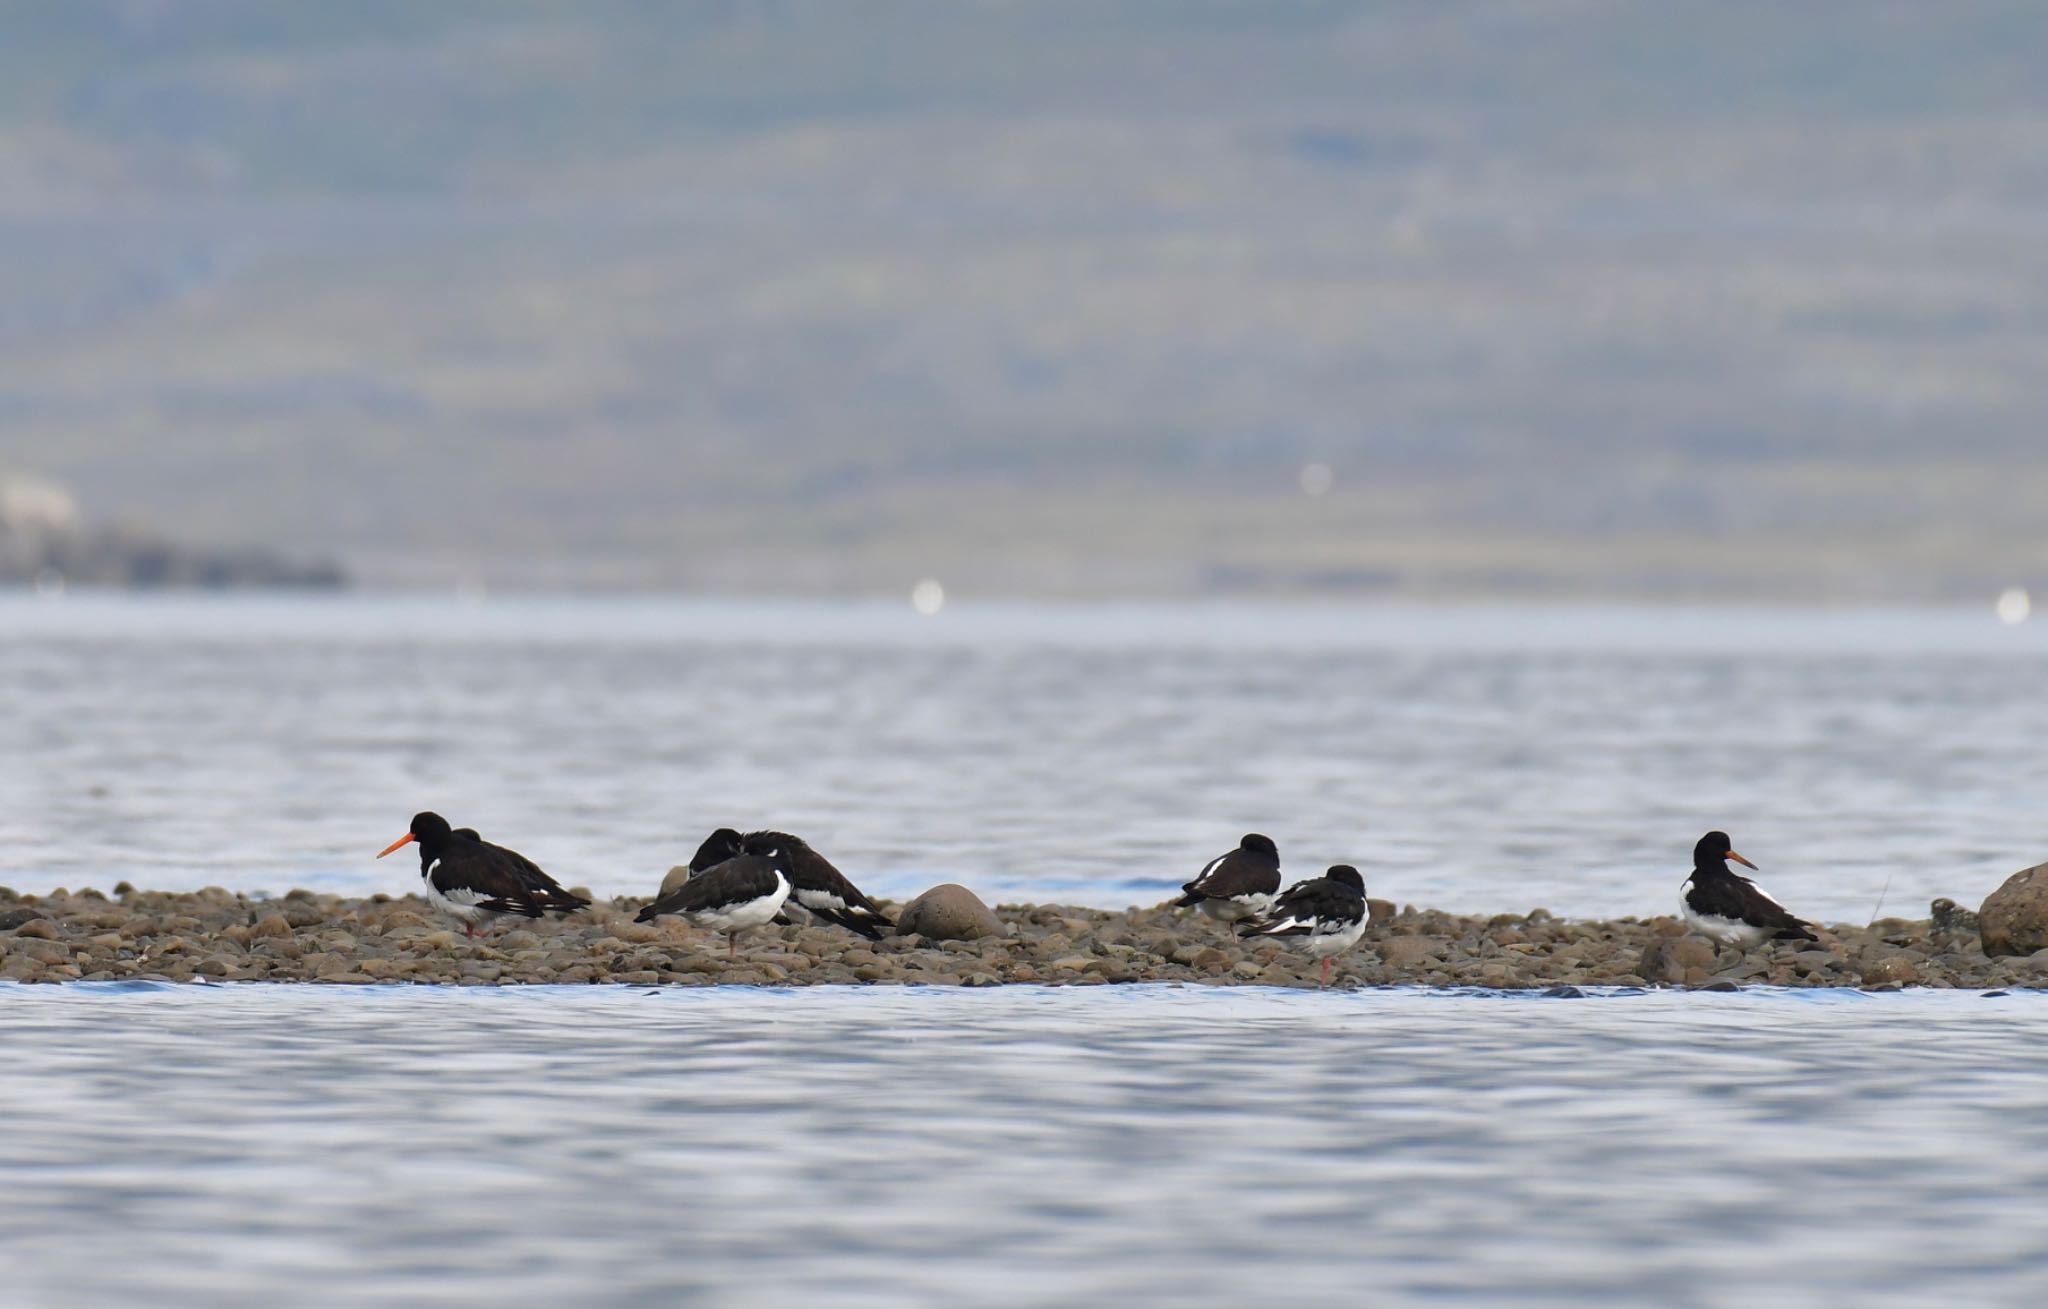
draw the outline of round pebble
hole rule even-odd
[[[218,890],[172,894],[128,889],[118,902],[87,893],[21,897],[0,926],[0,980],[51,982],[78,978],[496,985],[530,982],[712,985],[916,984],[979,987],[1015,983],[1063,986],[1147,982],[1315,987],[1318,962],[1275,941],[1245,945],[1206,920],[1164,906],[1113,912],[1065,906],[1007,906],[991,911],[997,930],[969,939],[912,934],[873,941],[823,925],[757,929],[741,936],[739,958],[728,961],[724,937],[671,920],[634,924],[637,898],[598,902],[589,913],[540,921],[506,920],[473,940],[417,897],[355,899],[301,891],[279,900],[249,899]],[[1770,943],[1747,951],[1718,950],[1669,917],[1571,922],[1544,912],[1471,916],[1378,905],[1361,945],[1333,961],[1334,987],[1412,985],[1553,991],[1581,986],[1650,985],[1709,990],[1748,985],[1899,987],[2048,987],[2048,956],[1987,959],[1974,937],[1914,920],[1886,919],[1870,927],[1829,929],[1821,942]]]

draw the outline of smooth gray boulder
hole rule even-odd
[[[944,884],[930,889],[911,900],[897,916],[897,935],[915,934],[933,940],[971,940],[1007,934],[1006,928],[989,907],[969,889],[957,884]]]

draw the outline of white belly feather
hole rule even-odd
[[[1766,929],[1739,919],[1733,919],[1698,912],[1691,906],[1690,897],[1694,883],[1689,879],[1681,888],[1680,907],[1681,917],[1695,930],[1719,944],[1747,947],[1762,941],[1769,933]]]
[[[790,883],[778,869],[775,889],[770,893],[751,900],[691,912],[688,917],[698,925],[729,934],[766,924],[773,919],[789,894]]]
[[[468,887],[456,887],[444,892],[433,883],[432,874],[439,864],[439,859],[422,870],[422,877],[425,896],[434,907],[466,923],[488,921],[496,915],[497,911],[478,908],[480,902],[491,897]]]

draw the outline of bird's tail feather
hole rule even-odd
[[[817,918],[856,933],[871,940],[880,940],[886,930],[893,931],[895,925],[888,917],[877,911],[857,906],[850,906],[845,908],[819,908],[811,911]]]
[[[840,925],[871,940],[880,940],[886,932],[893,932],[895,925],[887,916],[876,913],[857,911],[850,911],[839,918]]]
[[[528,900],[520,899],[495,898],[478,902],[478,909],[500,914],[514,914],[533,919],[544,917],[544,907]]]
[[[1313,931],[1313,924],[1301,922],[1293,919],[1278,920],[1258,920],[1239,928],[1238,934],[1243,940],[1257,937],[1278,938],[1303,936]]]

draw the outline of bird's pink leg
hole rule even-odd
[[[1329,977],[1332,960],[1326,956],[1322,961],[1321,989],[1326,989],[1329,982]]]

